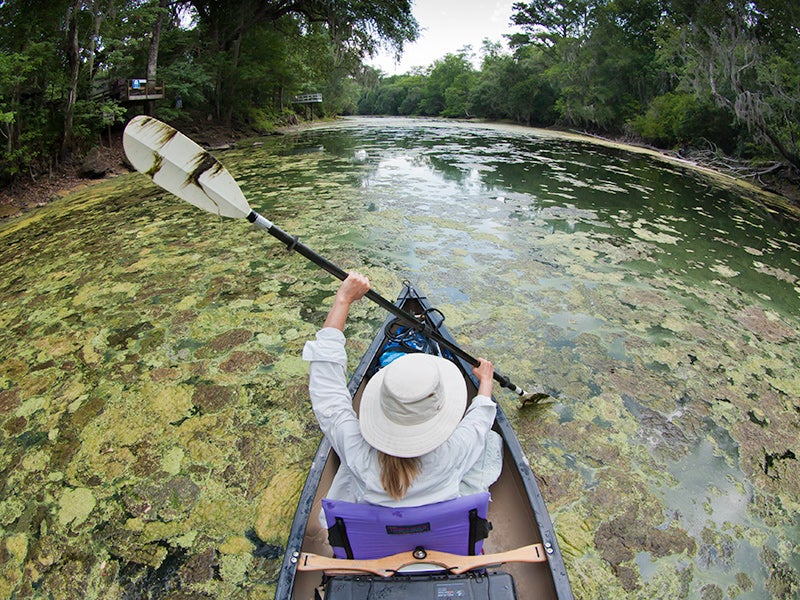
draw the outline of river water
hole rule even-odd
[[[796,219],[766,208],[767,198],[731,182],[645,153],[579,138],[509,126],[359,117],[280,137],[248,140],[217,156],[236,177],[253,208],[343,268],[366,271],[378,292],[392,298],[404,278],[416,282],[447,318],[450,329],[470,352],[488,357],[520,386],[544,385],[555,397],[541,406],[520,408],[510,393],[497,391],[540,481],[577,598],[793,598],[800,594],[800,240]],[[337,282],[244,221],[223,220],[199,211],[152,186],[138,173],[90,186],[24,218],[0,226],[0,441],[1,594],[22,596],[165,597],[177,588],[232,598],[270,597],[297,496],[319,436],[305,397],[305,369],[298,352],[321,324]],[[365,302],[354,309],[347,332],[353,366],[384,315]]]

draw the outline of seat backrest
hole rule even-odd
[[[416,549],[417,547],[462,555],[474,555],[480,553],[491,526],[487,519],[489,492],[483,492],[438,503],[414,507],[386,507],[368,504],[359,504],[323,498],[322,502],[329,534],[329,541],[337,558],[360,559],[378,558]]]

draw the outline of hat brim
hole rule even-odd
[[[362,435],[370,445],[383,453],[402,458],[418,457],[430,452],[446,441],[454,431],[463,416],[466,406],[467,394],[466,383],[460,369],[449,360],[431,355],[408,354],[395,360],[400,361],[408,357],[425,356],[437,365],[445,400],[441,409],[431,419],[419,424],[404,426],[390,420],[386,417],[381,407],[381,395],[382,383],[388,366],[377,372],[367,384],[362,394],[359,411],[359,421]]]

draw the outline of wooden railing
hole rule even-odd
[[[164,83],[153,80],[141,79],[129,79],[125,81],[125,86],[121,93],[121,99],[129,101],[149,100],[164,99]]]
[[[323,102],[321,93],[308,93],[294,96],[291,103],[319,103]]]

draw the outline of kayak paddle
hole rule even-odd
[[[234,178],[215,157],[176,129],[152,117],[137,116],[128,123],[124,131],[123,146],[128,159],[135,169],[151,178],[154,183],[191,204],[218,216],[246,219],[340,280],[344,280],[348,273],[318,254],[251,208]],[[366,297],[475,367],[479,361],[441,335],[436,329],[395,305],[370,289]],[[538,402],[550,395],[541,389],[529,393],[512,383],[509,378],[495,370],[493,377],[501,386],[518,394],[524,404]]]

